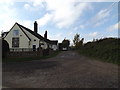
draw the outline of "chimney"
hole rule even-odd
[[[44,38],[48,39],[47,38],[47,31],[45,31]]]
[[[34,32],[37,33],[38,25],[36,20],[34,23]]]

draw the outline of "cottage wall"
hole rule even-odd
[[[52,45],[52,49],[55,50],[59,49],[58,48],[58,46],[56,45]]]
[[[37,37],[33,35],[29,32],[23,28],[22,28],[24,31],[30,38],[31,39],[29,48],[33,48],[33,44],[34,46],[35,44],[37,49],[39,47],[39,43],[40,41]]]
[[[12,38],[15,37],[19,37],[19,48],[29,48],[29,40],[24,33],[19,27],[16,23],[15,25],[10,31],[4,39],[5,40],[8,42],[10,48],[12,48]],[[19,30],[19,35],[17,36],[13,36],[13,31],[15,30]]]
[[[42,45],[40,46],[44,49],[47,49],[48,48],[48,44],[44,41],[41,40],[40,43],[44,45]]]
[[[19,37],[19,47],[15,47],[19,49],[20,48],[27,48],[32,49],[34,44],[35,45],[37,49],[41,44],[42,49],[47,49],[49,45],[49,48],[52,48],[54,50],[58,49],[57,45],[53,45],[43,40],[40,40],[39,38],[35,36],[24,28],[23,27],[19,27],[19,25],[17,24],[15,24],[7,35],[4,39],[9,43],[9,47],[13,49],[12,44],[12,38],[15,37]],[[19,30],[19,35],[18,36],[14,36],[13,33],[14,30]],[[15,41],[14,43],[16,43]]]

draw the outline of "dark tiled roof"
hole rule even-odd
[[[51,44],[57,45],[58,41],[59,40],[53,40],[52,39]]]
[[[3,32],[2,34],[2,38],[5,34],[6,35],[10,32]]]
[[[19,24],[16,22],[10,30],[10,31],[6,32],[4,32],[4,35],[6,33],[6,36],[5,35],[4,39],[8,34],[13,28],[16,24]],[[30,41],[31,40],[21,27],[18,25],[19,26],[19,27],[27,37]]]
[[[31,40],[29,36],[27,35],[18,23],[15,24],[18,24],[18,25],[23,32],[28,38],[30,40]]]
[[[56,40],[52,41],[41,36],[40,34],[36,33],[33,31],[17,23],[18,26],[23,28],[29,32],[33,35],[42,40],[46,41],[48,43],[57,45],[58,41],[59,40]]]

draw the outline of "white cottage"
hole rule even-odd
[[[36,20],[34,23],[34,31],[31,30],[17,23],[14,24],[12,28],[11,28],[9,32],[7,32],[3,33],[4,40],[6,40],[8,42],[10,50],[18,50],[16,51],[23,50],[28,50],[26,51],[33,50],[37,50],[37,48],[40,48],[45,49],[50,48],[54,50],[57,50],[58,48],[58,41],[56,40],[52,41],[54,40],[51,40],[47,39],[47,32],[46,30],[43,38],[40,34],[37,33],[38,29],[38,26]]]

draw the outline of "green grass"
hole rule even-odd
[[[106,62],[117,64],[120,64],[120,60],[119,62],[120,58],[119,60],[120,54],[120,39],[110,38],[104,38],[106,39],[101,39],[97,41],[93,42],[86,43],[85,45],[78,50],[79,53],[83,55],[87,56],[94,59],[99,60]]]
[[[6,58],[1,61],[6,62],[22,62],[26,61],[39,60],[51,58],[57,56],[60,52],[61,51],[57,51],[52,54],[47,56],[38,57],[40,56],[34,57],[28,57],[14,58]]]

